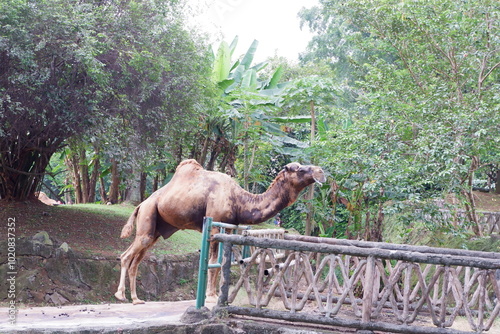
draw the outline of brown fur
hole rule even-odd
[[[137,269],[147,250],[162,236],[166,239],[179,229],[185,229],[202,230],[203,216],[212,217],[214,221],[218,221],[233,224],[258,224],[276,215],[279,211],[293,203],[302,189],[316,181],[325,182],[325,177],[321,168],[314,166],[302,166],[297,163],[288,164],[278,175],[264,194],[251,194],[240,187],[232,178],[225,174],[206,170],[194,160],[190,159],[179,164],[171,181],[153,194],[136,208],[123,228],[121,237],[125,238],[131,235],[136,221],[136,236],[134,241],[131,245],[121,256],[121,270],[120,283],[115,296],[120,300],[125,300],[125,278],[127,270],[129,274],[131,294],[134,304],[143,303],[136,295],[136,281]],[[215,296],[215,281],[217,272],[212,269],[209,273],[207,296]],[[213,244],[210,248],[210,255],[211,263],[216,257],[216,248]]]

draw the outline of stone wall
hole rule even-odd
[[[33,304],[61,305],[69,303],[79,303],[117,302],[113,295],[117,288],[120,272],[120,261],[116,258],[93,256],[74,252],[68,244],[58,242],[52,238],[45,232],[40,232],[29,238],[20,238],[16,240],[16,299],[18,303]],[[161,300],[165,301],[195,299],[197,275],[199,256],[197,252],[181,256],[165,255],[161,257],[150,256],[139,265],[138,286],[138,294],[141,299],[148,300]],[[8,289],[6,280],[0,280],[0,303],[8,303],[7,293]],[[0,277],[6,277],[8,271],[7,260],[5,256],[0,256]],[[0,241],[0,249],[7,249],[6,241]]]

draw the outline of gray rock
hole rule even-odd
[[[198,309],[194,306],[190,306],[181,317],[181,322],[188,324],[198,323],[211,318],[212,314],[210,310],[206,307],[201,307],[203,308]]]
[[[69,245],[65,242],[63,242],[59,248],[60,249],[66,253],[69,251]]]
[[[53,246],[53,242],[46,231],[41,231],[37,233],[32,237],[32,238],[35,243],[40,243],[49,246]]]

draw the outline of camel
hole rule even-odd
[[[52,206],[60,205],[61,203],[61,202],[54,200],[50,198],[43,192],[35,192],[35,197],[37,198],[43,203],[47,205]]]
[[[118,300],[125,301],[125,278],[128,270],[131,296],[134,305],[145,303],[137,297],[136,286],[136,278],[139,264],[148,250],[153,246],[160,236],[167,239],[178,230],[187,229],[202,231],[203,217],[211,217],[216,221],[237,225],[242,224],[248,225],[261,223],[273,217],[281,210],[295,202],[300,192],[307,186],[315,182],[325,182],[325,175],[322,169],[316,166],[306,166],[295,163],[287,164],[263,194],[253,194],[244,190],[228,175],[219,172],[207,171],[195,160],[189,159],[179,164],[170,182],[155,192],[136,207],[121,232],[121,238],[130,237],[136,222],[136,235],[134,241],[121,256],[121,266],[120,281],[115,296]],[[207,301],[216,299],[216,281],[218,272],[210,269],[207,284]],[[217,254],[217,244],[212,241],[209,252],[210,263],[216,262]]]

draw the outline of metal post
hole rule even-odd
[[[221,227],[221,233],[224,233],[225,228],[234,229],[249,229],[249,226],[241,226],[223,223],[221,222],[213,222],[213,217],[204,217],[203,224],[201,247],[200,254],[199,269],[196,304],[196,309],[199,309],[205,305],[208,270],[214,268],[220,268],[223,257],[223,252],[222,243],[219,243],[218,256],[216,263],[209,264],[208,261],[210,245],[210,236],[212,227]]]
[[[217,264],[222,265],[223,255],[223,244],[221,243],[219,243],[218,247],[218,251]],[[226,232],[226,228],[224,227],[220,227],[220,232],[218,233],[225,234]]]
[[[208,268],[208,259],[210,244],[210,234],[212,227],[212,223],[213,219],[210,217],[204,217],[202,235],[202,241],[200,253],[199,270],[197,292],[196,309],[199,309],[205,305]]]

